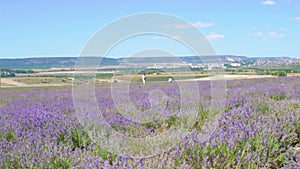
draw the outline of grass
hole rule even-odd
[[[1,86],[5,87],[10,86],[16,86],[11,84],[1,82]]]
[[[13,78],[14,81],[23,83],[28,84],[56,84],[71,83],[72,81],[67,78],[63,78],[59,77],[61,78],[53,77],[16,77],[18,78]]]
[[[6,105],[8,103],[1,102],[0,104],[0,108]]]
[[[112,73],[105,73],[101,74],[96,74],[96,78],[101,79],[111,79],[112,78],[114,74]]]
[[[4,93],[11,92],[21,92],[32,91],[49,90],[57,90],[68,89],[72,87],[73,86],[39,86],[23,87],[19,87],[15,86],[17,87],[5,88],[4,90],[4,88],[0,90],[0,93],[6,92]],[[0,108],[2,103],[2,101],[0,104]]]
[[[171,77],[176,81],[177,80],[193,79],[198,78],[202,78],[210,76],[207,74],[170,74],[147,74],[146,76],[146,80],[147,82],[162,81],[168,81],[168,78]],[[116,76],[114,77],[127,80],[131,80],[131,82],[141,82],[141,75],[137,74],[139,75],[130,75]]]

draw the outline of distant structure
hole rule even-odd
[[[168,79],[169,84],[170,82],[171,84],[173,80],[170,76]]]

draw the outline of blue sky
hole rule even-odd
[[[3,0],[0,6],[0,39],[0,58],[40,57],[45,56],[78,56],[83,47],[87,41],[95,32],[109,23],[121,17],[137,13],[146,12],[160,12],[174,15],[184,19],[193,24],[210,40],[216,51],[220,55],[224,54],[243,55],[252,57],[261,56],[281,56],[300,57],[299,45],[300,33],[300,0],[229,0],[225,1],[217,0],[159,0],[145,1],[137,0],[129,0],[119,1],[113,0],[107,1],[91,0],[83,1],[65,0],[37,1]],[[182,49],[170,39],[160,38],[138,37],[136,39],[132,38],[115,48],[109,55],[116,57],[124,56],[148,48],[166,48],[166,50],[179,55],[191,55],[189,51]]]

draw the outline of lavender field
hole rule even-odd
[[[0,168],[51,168],[55,169],[62,168],[156,168],[215,168],[219,169],[228,168],[300,168],[300,77],[277,77],[271,78],[244,80],[233,80],[227,81],[227,90],[225,107],[222,111],[213,131],[205,138],[203,134],[210,118],[211,95],[210,82],[206,81],[198,82],[200,97],[199,101],[191,100],[186,100],[185,103],[198,109],[198,116],[188,130],[188,134],[180,142],[161,154],[145,158],[135,158],[125,157],[108,151],[89,136],[89,130],[80,124],[76,115],[72,97],[72,89],[58,89],[15,91],[8,90],[0,92]],[[150,92],[156,89],[164,92],[163,98],[158,91],[156,98],[162,98],[155,103],[166,105],[161,111],[161,116],[152,122],[142,123],[134,122],[124,117],[114,106],[110,93],[110,84],[96,85],[96,95],[100,113],[104,116],[108,124],[116,131],[130,137],[153,137],[167,131],[173,126],[178,126],[183,121],[176,115],[180,109],[180,88],[174,83],[161,83],[149,83],[145,85],[138,83],[130,84],[130,101],[141,113],[147,113],[153,103],[149,97]],[[121,94],[119,99],[125,99]]]

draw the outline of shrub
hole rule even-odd
[[[283,76],[287,76],[287,73],[285,72],[279,72],[278,71],[277,76],[282,77]]]

